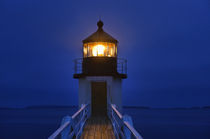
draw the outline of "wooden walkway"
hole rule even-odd
[[[108,117],[104,117],[94,116],[95,117],[90,117],[87,121],[85,125],[84,129],[82,133],[81,139],[115,139],[114,133],[113,130],[111,123],[111,122]]]

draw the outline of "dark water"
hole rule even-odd
[[[126,109],[123,111],[131,116],[132,116],[135,128],[138,130],[145,139],[210,139],[210,109],[185,109],[181,110],[181,109],[178,110],[172,109]]]
[[[47,108],[43,109],[18,109],[0,110],[0,139],[45,139],[58,128],[63,117],[67,115],[72,115],[76,110],[76,108],[54,108],[56,109],[50,108]]]
[[[179,110],[161,109],[145,109],[125,108],[124,113],[131,115],[133,119],[135,128],[140,132],[145,139],[210,139],[210,109]],[[21,139],[45,139],[59,127],[62,117],[68,115],[72,115],[76,110],[76,108],[56,108],[54,109],[50,108],[45,108],[41,109],[0,109],[0,139],[14,139],[12,138]]]

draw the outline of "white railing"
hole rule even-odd
[[[129,139],[134,138],[139,139],[143,139],[141,135],[137,132],[133,126],[133,123],[131,117],[127,115],[123,115],[119,112],[114,104],[109,103],[108,115],[112,123],[113,128],[115,136],[118,139]]]
[[[83,128],[86,121],[89,117],[90,115],[90,104],[83,104],[79,110],[72,116],[67,116],[62,119],[61,126],[47,139],[54,139],[59,138],[63,139],[76,138],[76,139],[80,137],[82,133]]]

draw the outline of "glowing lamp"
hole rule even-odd
[[[104,56],[105,54],[105,46],[103,45],[99,45],[101,44],[94,46],[92,52],[93,50],[93,56]]]
[[[83,49],[83,53],[84,57],[116,57],[116,48],[114,43],[102,42],[91,42],[89,43],[85,43]]]

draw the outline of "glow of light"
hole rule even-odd
[[[95,46],[94,46],[92,50],[93,57],[94,56],[104,56],[105,54],[104,55],[105,47],[105,46],[100,44]]]

